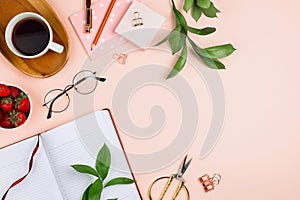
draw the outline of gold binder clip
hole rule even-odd
[[[207,192],[214,190],[215,186],[220,184],[221,179],[221,175],[216,173],[211,177],[207,174],[206,174],[199,178],[199,180],[204,188],[204,191]]]
[[[134,12],[133,15],[134,17],[132,21],[132,25],[133,27],[142,26],[143,24],[143,20],[139,12]]]
[[[122,53],[120,54],[115,54],[114,53],[113,58],[118,61],[118,63],[122,64],[123,65],[127,64],[126,63],[126,60],[128,56],[127,54]]]

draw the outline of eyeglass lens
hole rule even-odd
[[[53,112],[57,113],[62,112],[67,109],[70,103],[70,98],[68,94],[68,93],[65,94],[61,96],[62,97],[56,99],[54,103],[52,108],[52,112]],[[63,90],[61,89],[55,89],[50,91],[45,95],[44,102],[48,109],[49,109],[50,104],[57,96],[63,92]]]
[[[82,94],[89,94],[93,92],[96,88],[98,83],[97,79],[94,73],[90,71],[86,70],[84,70],[75,75],[75,76],[73,80],[74,87],[76,91]]]

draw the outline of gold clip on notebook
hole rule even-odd
[[[165,20],[162,16],[142,3],[138,2],[139,1],[134,1],[130,6],[120,22],[115,30],[116,33],[130,41],[142,49],[146,49],[151,46],[151,42],[152,42],[159,31]]]

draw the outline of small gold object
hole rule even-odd
[[[134,12],[133,15],[134,17],[132,21],[132,25],[133,27],[142,26],[143,24],[143,20],[139,12]]]
[[[122,64],[123,65],[127,64],[126,63],[126,60],[128,56],[127,54],[122,53],[120,54],[115,54],[114,53],[113,58],[118,61],[118,63]]]
[[[206,174],[199,178],[199,180],[204,188],[204,191],[207,192],[214,190],[215,186],[215,185],[219,185],[219,184],[221,180],[221,175],[216,173],[211,177],[207,174]]]

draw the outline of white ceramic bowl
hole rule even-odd
[[[27,118],[25,122],[21,125],[17,127],[9,128],[7,128],[1,127],[1,123],[0,126],[0,130],[14,130],[25,125],[30,118],[32,111],[32,102],[30,97],[26,91],[20,87],[15,85],[3,83],[0,83],[1,84],[3,84],[9,87],[9,89],[12,87],[18,88],[20,91],[26,94],[29,100],[30,104],[30,109],[28,114],[26,114],[26,118]],[[5,115],[3,112],[2,108],[0,106],[0,110],[2,113],[2,118],[0,122],[2,121]],[[2,99],[6,97],[0,97],[0,104],[2,100]],[[11,95],[7,96],[10,97],[11,97]]]

